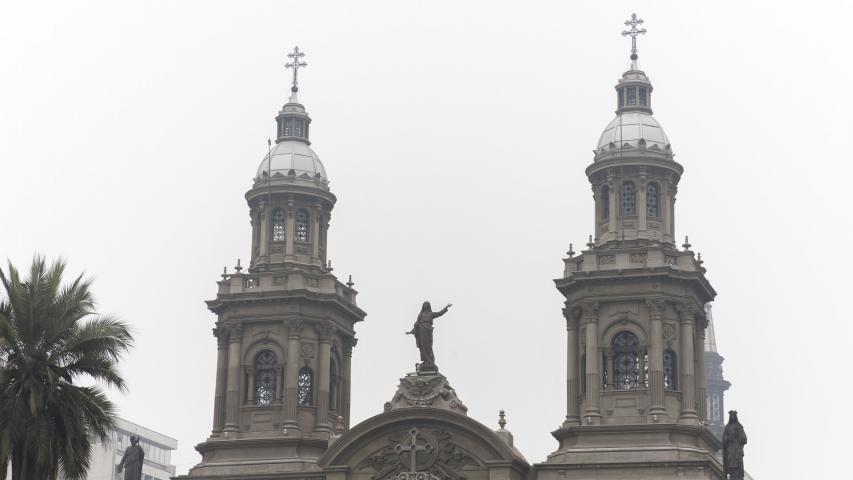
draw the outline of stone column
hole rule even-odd
[[[242,333],[242,326],[238,325],[233,325],[230,329],[228,353],[227,391],[226,396],[226,415],[224,431],[228,437],[227,432],[239,432],[239,421],[240,401],[239,397],[240,381],[240,364]]]
[[[264,258],[269,264],[270,247],[269,249],[270,233],[270,206],[262,202],[261,202],[258,215],[260,222],[260,256]]]
[[[665,421],[660,417],[666,415],[664,392],[663,365],[663,338],[662,317],[665,304],[663,300],[657,299],[647,299],[646,303],[650,318],[650,338],[648,354],[649,360],[649,380],[650,402],[649,415],[653,421]]]
[[[319,356],[318,367],[319,369],[317,377],[318,383],[317,387],[316,412],[315,426],[314,431],[327,433],[331,431],[331,425],[329,421],[330,372],[331,364],[331,337],[335,329],[330,325],[314,324],[319,337]]]
[[[352,349],[357,343],[357,339],[353,337],[343,338],[343,362],[341,376],[342,374],[341,410],[341,414],[344,418],[345,429],[349,429],[350,423],[350,407],[351,385],[351,371]]]
[[[640,174],[640,179],[637,198],[637,205],[636,205],[638,216],[638,236],[642,238],[648,238],[647,233],[647,189],[646,175],[644,172]]]
[[[680,423],[695,424],[699,423],[696,413],[696,391],[694,365],[695,367],[694,344],[694,310],[691,304],[680,304],[679,311],[681,330],[681,391],[682,395],[681,404],[681,411],[679,419]]]
[[[645,356],[647,352],[647,346],[641,345],[638,351],[638,360],[639,370],[638,387],[641,388],[647,386],[648,380],[646,376],[646,365]]]
[[[613,360],[614,352],[609,348],[604,351],[604,364],[601,368],[601,374],[603,378],[603,382],[605,386],[605,389],[614,389],[614,383]]]
[[[601,417],[599,403],[601,385],[599,365],[600,361],[600,353],[598,347],[598,302],[590,302],[583,304],[583,322],[586,333],[586,350],[585,354],[586,358],[586,395],[587,403],[584,415],[588,424],[600,424],[600,415]]]
[[[226,388],[228,353],[228,342],[229,334],[228,329],[222,326],[218,326],[212,330],[217,340],[217,361],[214,404],[214,414],[212,436],[218,437],[224,428]]]
[[[254,368],[248,365],[244,367],[245,375],[248,380],[246,384],[244,395],[244,404],[253,404],[255,400],[254,381]]]
[[[579,381],[578,377],[579,371],[578,361],[580,356],[578,349],[578,324],[580,319],[581,309],[567,306],[563,311],[567,327],[567,412],[566,419],[563,426],[580,425],[579,398]]]
[[[319,236],[321,219],[320,208],[319,206],[315,206],[311,209],[310,238],[312,245],[312,257],[319,260],[319,250],[320,240]]]
[[[274,393],[273,397],[272,402],[281,401],[282,387],[281,378],[282,380],[282,372],[283,370],[281,366],[276,366],[275,371],[275,379]]]
[[[696,342],[696,376],[697,390],[696,397],[699,410],[699,418],[702,422],[707,421],[707,394],[704,359],[704,350],[705,336],[706,320],[703,318],[700,328],[697,329]]]
[[[610,233],[615,240],[617,237],[617,216],[618,210],[617,200],[619,197],[616,190],[616,182],[614,182],[612,176],[608,176],[609,205],[608,224],[608,233]]]
[[[286,241],[285,252],[286,256],[290,256],[294,255],[295,223],[295,210],[293,198],[291,196],[288,200],[286,211],[286,224],[285,228],[286,230],[285,235]]]
[[[302,333],[303,323],[300,319],[287,322],[288,334],[287,362],[285,370],[284,393],[283,409],[284,415],[284,421],[282,427],[288,430],[288,435],[292,434],[297,435],[300,433],[300,429],[298,419],[298,407],[297,403],[300,342]],[[292,238],[292,230],[290,233],[288,238]]]

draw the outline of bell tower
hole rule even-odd
[[[561,428],[552,433],[561,444],[545,463],[537,466],[541,478],[557,480],[556,471],[562,471],[563,478],[615,478],[630,467],[632,479],[723,478],[721,466],[713,456],[720,444],[703,423],[706,417],[703,344],[707,319],[703,306],[717,295],[705,276],[705,269],[686,241],[680,250],[675,245],[675,198],[683,167],[675,161],[671,146],[660,124],[652,116],[650,79],[638,66],[636,38],[647,30],[636,28],[644,22],[633,14],[623,34],[632,38],[631,65],[616,85],[617,115],[605,128],[595,149],[592,163],[585,170],[593,191],[595,225],[586,250],[576,254],[571,248],[565,261],[563,277],[554,281],[565,298],[564,313],[567,329],[567,413]]]
[[[298,98],[297,71],[307,65],[297,46],[289,55],[293,76],[290,98],[276,117],[277,137],[257,169],[251,189],[246,193],[251,225],[251,254],[247,272],[238,264],[233,273],[223,272],[215,299],[207,302],[208,308],[218,316],[214,330],[218,348],[212,432],[207,440],[197,446],[203,461],[188,472],[191,478],[242,478],[246,476],[277,476],[317,470],[316,461],[326,450],[330,436],[348,429],[350,421],[350,378],[352,350],[356,343],[354,326],[366,316],[357,305],[353,282],[342,283],[334,276],[327,254],[327,234],[336,197],[330,192],[327,173],[317,154],[310,148],[309,133],[310,117]]]

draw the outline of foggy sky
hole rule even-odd
[[[353,362],[353,424],[378,413],[419,357],[410,337],[404,337],[423,300],[455,307],[436,323],[436,361],[476,420],[497,429],[498,409],[504,409],[517,446],[533,464],[558,447],[550,434],[565,417],[565,331],[561,296],[554,287],[570,242],[579,251],[594,228],[591,191],[584,172],[601,131],[614,115],[616,81],[628,67],[630,41],[621,37],[622,22],[636,10],[649,32],[639,39],[640,66],[654,83],[652,106],[685,170],[676,205],[676,237],[690,236],[719,295],[714,305],[717,343],[731,387],[725,405],[737,410],[749,436],[745,464],[756,479],[837,478],[849,443],[849,340],[853,334],[845,299],[850,289],[850,187],[851,73],[848,2],[463,2],[4,2],[0,3],[0,256],[26,267],[34,252],[68,258],[71,272],[93,275],[100,311],[117,314],[134,326],[138,345],[122,364],[130,393],[110,392],[124,418],[179,439],[174,460],[181,474],[201,459],[193,449],[211,430],[216,349],[211,330],[215,320],[202,301],[214,298],[221,268],[249,258],[250,224],[244,195],[274,133],[274,117],[288,96],[287,52],[296,44],[307,53],[308,68],[300,72],[300,96],[312,118],[312,147],[323,161],[338,199],[329,231],[329,250],[336,276],[352,275],[367,320],[358,326]]]

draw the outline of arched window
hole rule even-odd
[[[303,406],[309,406],[313,405],[313,371],[307,367],[303,367],[298,374],[298,390],[297,395],[298,405]]]
[[[601,191],[601,218],[606,221],[609,217],[609,187],[605,185]]]
[[[674,351],[668,349],[663,352],[663,364],[664,386],[665,390],[677,390],[677,377],[678,373],[677,368],[677,358]]]
[[[639,343],[637,337],[633,333],[626,331],[622,331],[616,335],[612,341],[612,346],[614,354],[613,359],[613,375],[615,388],[620,389],[632,389],[637,387],[640,373],[639,369],[638,346]]]
[[[272,237],[273,241],[285,241],[285,214],[283,210],[277,209],[273,215],[273,222]]]
[[[627,181],[622,184],[621,205],[623,215],[635,215],[636,209],[636,192],[634,182]]]
[[[660,217],[659,200],[659,189],[657,183],[649,183],[647,187],[647,193],[646,200],[647,212],[648,216],[653,217]]]
[[[709,410],[711,413],[711,419],[715,421],[721,421],[723,417],[721,409],[722,410],[721,406],[720,395],[715,393],[710,396],[709,404]]]
[[[276,382],[276,367],[277,359],[275,354],[271,351],[265,350],[256,355],[254,363],[254,400],[256,405],[270,405],[274,399]]]
[[[296,213],[295,222],[295,240],[302,242],[309,242],[309,216],[307,210],[303,209],[299,209]]]

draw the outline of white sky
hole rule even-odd
[[[849,311],[841,305],[851,286],[849,197],[851,108],[850,2],[509,2],[91,2],[4,2],[0,3],[0,226],[0,256],[26,267],[34,252],[68,258],[72,271],[93,274],[102,312],[116,313],[134,325],[139,344],[122,366],[131,386],[129,395],[113,394],[123,417],[180,439],[175,461],[181,474],[200,459],[192,447],[210,434],[216,348],[211,329],[215,320],[202,301],[214,297],[221,269],[249,256],[250,229],[244,194],[274,132],[274,116],[289,94],[285,54],[297,43],[307,54],[308,68],[301,73],[301,98],[312,116],[312,145],[324,162],[339,200],[330,229],[330,256],[339,279],[352,274],[368,317],[357,329],[360,342],[353,355],[353,421],[377,414],[418,357],[407,331],[423,300],[456,305],[437,325],[437,361],[475,418],[496,429],[497,411],[504,407],[517,444],[531,463],[542,461],[558,445],[549,434],[565,416],[565,331],[561,297],[553,286],[570,241],[580,248],[593,228],[591,195],[584,171],[601,130],[613,116],[615,82],[628,66],[629,41],[618,35],[632,10],[645,19],[649,33],[639,40],[640,64],[654,83],[653,107],[686,171],[679,188],[676,231],[702,253],[718,298],[714,309],[718,344],[731,388],[726,405],[737,410],[750,438],[745,465],[759,479],[837,478],[850,441]]]

